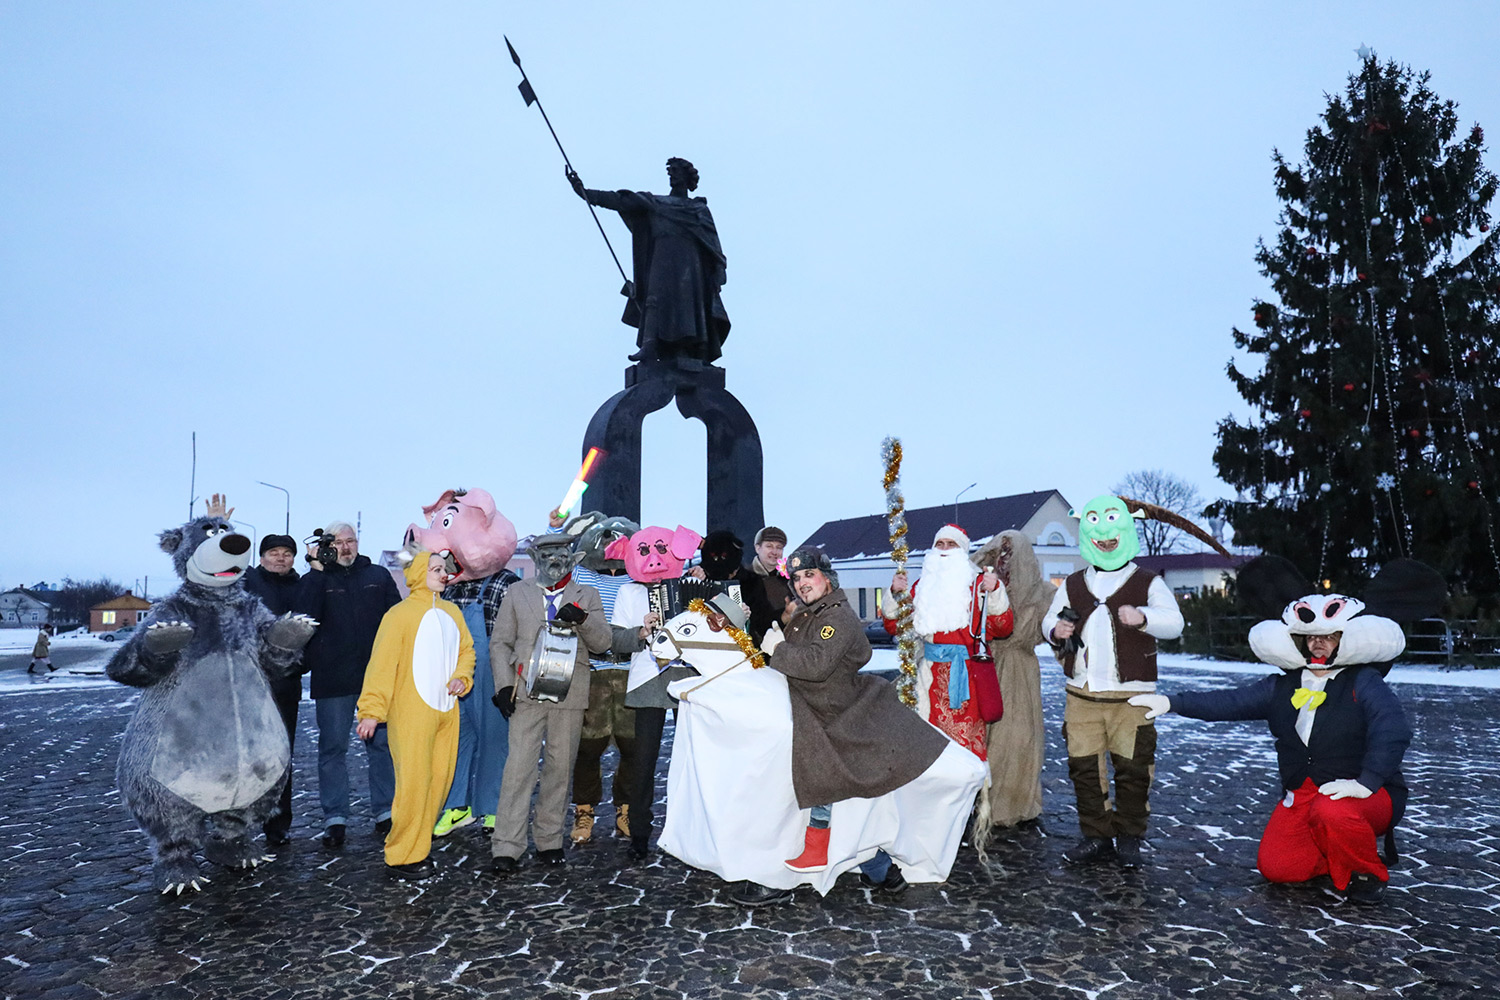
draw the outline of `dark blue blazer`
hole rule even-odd
[[[1298,710],[1291,705],[1292,694],[1301,684],[1301,671],[1284,672],[1237,688],[1202,692],[1181,692],[1170,695],[1171,710],[1188,717],[1212,721],[1266,719],[1276,744],[1282,787],[1294,791],[1309,777],[1318,785],[1337,779],[1354,779],[1373,791],[1386,788],[1393,802],[1392,826],[1402,817],[1408,793],[1399,766],[1413,735],[1399,700],[1375,666],[1349,666],[1328,681],[1325,700],[1317,710],[1307,745],[1295,731]]]

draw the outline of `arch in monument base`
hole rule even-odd
[[[626,370],[626,388],[613,396],[596,411],[586,431],[581,454],[596,446],[608,454],[589,486],[587,508],[640,520],[642,423],[646,417],[676,399],[678,411],[686,418],[701,420],[707,431],[706,525],[689,526],[704,531],[731,529],[748,546],[763,523],[763,453],[756,425],[745,407],[725,388],[725,370],[690,359],[675,359],[668,361],[642,362]]]

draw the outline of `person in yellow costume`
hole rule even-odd
[[[388,873],[396,878],[418,878],[429,874],[432,828],[448,794],[457,756],[459,717],[456,700],[471,689],[475,657],[471,635],[457,606],[438,597],[448,580],[444,557],[420,550],[405,571],[410,596],[386,612],[379,627],[357,705],[357,733],[363,740],[373,738],[378,724],[387,723],[395,774],[395,796],[384,850]]]

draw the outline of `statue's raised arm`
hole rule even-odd
[[[643,192],[594,190],[586,188],[576,172],[567,168],[566,175],[575,192],[591,204],[617,212],[631,232],[634,281],[622,290],[629,298],[621,321],[638,329],[638,350],[629,360],[650,361],[684,357],[710,362],[718,358],[731,325],[718,294],[726,279],[726,262],[706,199],[689,195],[698,185],[699,174],[689,161],[673,157],[666,162],[670,191],[666,196]]]

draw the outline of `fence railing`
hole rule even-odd
[[[1446,667],[1500,668],[1500,622],[1474,619],[1433,619],[1421,620],[1406,627],[1407,647],[1401,658],[1404,662],[1424,663]],[[1229,660],[1254,661],[1255,657],[1248,647],[1248,632],[1260,619],[1253,616],[1233,615],[1188,615],[1183,636],[1173,644],[1164,644],[1164,648]]]

